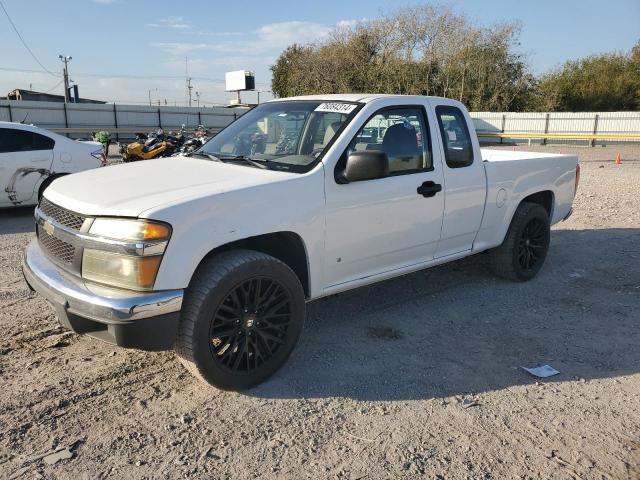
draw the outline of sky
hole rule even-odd
[[[81,96],[109,101],[143,104],[148,101],[184,105],[187,98],[186,75],[193,78],[193,103],[208,106],[229,101],[234,95],[224,91],[224,72],[234,70],[254,71],[261,100],[271,98],[269,67],[289,44],[321,41],[335,27],[377,17],[396,8],[423,2],[385,0],[323,0],[318,2],[301,0],[244,1],[192,0],[188,2],[152,0],[0,0],[26,43],[42,66],[29,53],[0,8],[0,97],[17,87],[62,94],[60,54],[73,56],[69,65],[70,77],[79,87]],[[640,0],[454,0],[434,3],[448,5],[482,27],[504,21],[520,20],[522,27],[520,50],[536,75],[560,66],[567,60],[610,51],[628,51],[640,38]],[[258,92],[243,92],[243,101],[256,102]]]

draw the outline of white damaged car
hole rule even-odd
[[[97,142],[79,142],[47,130],[30,125],[11,122],[0,122],[0,208],[35,205],[44,191],[55,179],[64,175],[100,167],[106,163],[106,157],[102,145]]]

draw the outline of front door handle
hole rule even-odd
[[[437,184],[432,181],[427,181],[417,188],[417,193],[425,197],[432,197],[442,190],[441,184]]]

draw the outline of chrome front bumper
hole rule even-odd
[[[142,293],[95,285],[86,283],[81,279],[63,271],[46,257],[35,239],[26,248],[23,261],[23,274],[28,285],[51,303],[54,307],[62,324],[78,333],[87,334],[108,342],[126,347],[150,350],[164,350],[172,347],[177,328],[184,290],[176,290]]]

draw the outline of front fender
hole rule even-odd
[[[155,284],[155,290],[169,290],[187,287],[197,267],[209,252],[224,245],[251,237],[278,232],[291,232],[297,234],[302,240],[308,255],[309,281],[312,289],[311,294],[320,289],[320,277],[324,247],[324,190],[322,168],[286,182],[256,186],[188,201],[177,205],[145,212],[144,217],[168,222],[173,228],[172,236],[168,244]]]

